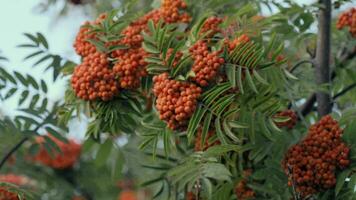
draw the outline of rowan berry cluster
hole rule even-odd
[[[1,175],[0,176],[0,182],[2,182],[14,184],[20,186],[28,185],[32,182],[31,181],[28,177],[24,176],[22,176],[14,174],[3,174]]]
[[[214,16],[207,18],[203,25],[200,31],[200,33],[205,33],[209,32],[207,36],[209,38],[213,37],[216,34],[221,32],[222,31],[219,27],[219,25],[224,21],[222,20],[224,19]]]
[[[43,146],[44,138],[42,137],[35,138],[40,145],[40,149],[37,155],[34,156],[33,160],[38,162],[55,169],[65,169],[73,167],[73,166],[78,159],[79,155],[80,157],[81,146],[74,141],[73,140],[69,140],[67,144],[55,138],[49,134],[48,137],[50,137],[52,141],[56,143],[56,145],[60,148],[61,152],[54,152],[54,155],[51,156],[46,150]]]
[[[243,200],[254,199],[255,195],[255,192],[247,186],[247,181],[248,177],[252,174],[252,171],[250,170],[245,170],[243,173],[243,179],[237,183],[237,184],[235,187],[235,193],[237,197],[238,200]]]
[[[121,88],[128,89],[133,89],[139,87],[140,83],[140,78],[146,76],[147,72],[145,67],[147,64],[144,59],[147,55],[143,48],[130,48],[130,49],[118,52],[117,51],[117,56],[116,58],[120,60],[114,65],[113,70],[120,78],[119,80],[120,86]]]
[[[0,200],[19,200],[21,199],[17,196],[19,195],[14,192],[10,192],[8,188],[4,187],[0,187]]]
[[[338,19],[337,24],[338,25],[336,25],[338,29],[341,29],[345,27],[349,27],[349,31],[352,36],[352,37],[356,37],[356,7],[355,7],[341,14]]]
[[[221,144],[220,143],[220,141],[216,139],[214,141],[210,141],[215,135],[215,131],[211,130],[212,131],[208,131],[208,133],[206,137],[205,143],[202,145],[201,141],[202,139],[202,128],[199,128],[197,134],[196,138],[195,139],[195,151],[205,151],[209,148],[213,146]]]
[[[109,63],[106,54],[97,52],[92,54],[91,54],[84,58],[82,63],[76,67],[71,80],[72,87],[79,98],[86,100],[95,100],[100,99],[104,101],[110,100],[119,93],[119,86],[117,80],[116,80],[114,71],[109,67]]]
[[[192,192],[187,192],[186,196],[186,200],[196,200],[196,195]]]
[[[125,190],[121,192],[120,193],[120,194],[118,198],[118,200],[138,200],[137,194],[134,191],[130,190]]]
[[[339,127],[338,122],[334,120],[331,116],[325,116],[317,123],[310,127],[308,134],[304,140],[290,148],[287,153],[285,158],[282,163],[285,172],[289,177],[289,185],[294,185],[297,191],[302,197],[306,197],[320,191],[334,187],[336,183],[336,179],[335,172],[337,168],[342,169],[348,166],[350,162],[348,158],[350,149],[342,142],[341,138],[343,130]]]
[[[290,118],[286,121],[282,122],[277,122],[276,125],[280,128],[285,127],[289,129],[291,129],[296,125],[298,118],[296,114],[293,110],[284,110],[286,111],[282,111],[276,114],[275,117],[286,117]]]
[[[185,129],[190,117],[194,113],[197,104],[197,100],[201,94],[202,90],[201,88],[192,83],[176,81],[177,80],[170,80],[167,72],[162,74],[158,75],[153,78],[154,85],[153,90],[154,95],[157,97],[156,102],[156,107],[160,114],[160,119],[166,121],[170,129],[175,130],[181,129]]]
[[[105,14],[101,14],[94,22],[84,22],[86,23],[82,26],[81,26],[79,31],[77,35],[73,46],[77,54],[83,57],[85,57],[97,51],[95,45],[89,42],[90,39],[95,40],[97,39],[97,33],[91,31],[90,26],[91,25],[97,25],[106,18],[106,15]]]
[[[212,81],[216,76],[220,67],[225,62],[224,59],[219,57],[220,51],[210,52],[209,52],[208,44],[202,41],[198,41],[189,49],[194,61],[194,63],[192,69],[195,73],[195,77],[193,79],[197,84],[203,87],[208,85],[210,81]]]
[[[71,200],[85,200],[87,199],[81,196],[76,195],[74,196],[73,196]]]
[[[173,69],[174,68],[177,66],[183,55],[184,54],[180,51],[177,51],[174,58],[172,65]],[[166,59],[164,59],[164,63],[167,67],[169,60],[169,59],[172,55],[174,50],[173,48],[170,48],[167,50]],[[161,55],[161,59],[163,59],[163,55]]]
[[[227,45],[229,52],[233,51],[237,46],[243,43],[249,42],[250,40],[250,39],[246,34],[242,34],[242,35],[238,37],[231,41],[227,40],[225,40],[225,44]]]
[[[182,0],[162,0],[162,2],[160,10],[161,16],[167,24],[168,23],[175,23],[179,22],[188,23],[190,20],[191,19],[188,13],[181,11],[187,8],[187,4]]]

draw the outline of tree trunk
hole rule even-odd
[[[321,6],[318,15],[318,32],[317,47],[315,63],[316,64],[315,73],[316,82],[318,87],[327,87],[327,91],[321,90],[316,92],[317,106],[317,110],[320,118],[321,117],[330,113],[332,109],[332,101],[330,89],[331,78],[330,73],[330,64],[331,44],[330,46],[331,40],[331,15],[332,5],[331,0],[319,0]]]

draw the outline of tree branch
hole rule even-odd
[[[293,66],[290,70],[290,73],[292,73],[300,66],[307,63],[312,64],[314,67],[314,61],[312,60],[302,60],[300,61]]]
[[[326,115],[330,113],[332,109],[332,101],[330,89],[331,77],[330,71],[331,41],[331,9],[332,11],[331,4],[331,0],[320,0],[321,7],[319,11],[318,18],[318,34],[316,55],[315,62],[315,74],[316,84],[319,86],[326,85],[328,91],[316,91],[316,100],[318,105],[317,109],[319,117]]]
[[[2,159],[0,163],[0,169],[5,165],[6,161],[10,158],[12,154],[18,150],[22,145],[23,144],[29,139],[26,135],[25,137],[24,137],[14,146],[8,151]]]
[[[356,83],[354,83],[345,88],[341,91],[335,95],[334,94],[333,100],[335,100],[345,94],[349,91],[355,88],[356,88]]]
[[[307,100],[301,107],[301,112],[303,115],[304,116],[308,115],[309,113],[313,111],[314,105],[316,101],[316,94],[314,93],[310,95],[310,96]],[[340,65],[342,65],[349,60],[350,60],[356,57],[356,46],[353,50],[343,53],[340,57]],[[336,73],[334,70],[331,74],[331,80],[334,80],[336,77]]]

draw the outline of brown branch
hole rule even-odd
[[[9,150],[1,160],[0,165],[0,169],[5,165],[6,161],[10,158],[12,154],[18,150],[29,138],[26,136],[24,137],[22,138],[24,139],[22,139],[14,146]]]
[[[314,66],[314,61],[312,60],[302,60],[300,61],[293,66],[290,70],[291,74],[292,73],[299,67],[304,64],[308,63]]]
[[[326,115],[330,113],[332,109],[332,99],[330,90],[331,86],[330,85],[331,81],[330,68],[331,46],[331,0],[319,0],[321,5],[318,16],[318,30],[317,47],[315,61],[315,74],[316,84],[319,86],[326,85],[327,91],[316,91],[317,110],[320,117]]]
[[[309,113],[313,111],[314,105],[316,101],[316,95],[314,92],[306,101],[301,107],[300,110],[301,110],[301,114],[304,116],[308,115]]]
[[[341,91],[335,95],[334,95],[333,99],[335,100],[345,94],[349,91],[355,88],[356,88],[356,83],[354,83],[345,88]]]
[[[316,101],[316,94],[314,93],[310,95],[307,100],[301,107],[301,112],[303,116],[305,116],[309,114],[309,113],[313,111],[314,105]],[[347,62],[347,61],[352,59],[356,57],[356,46],[353,50],[346,52],[340,56],[340,65],[342,65]],[[331,80],[334,80],[336,77],[336,73],[334,70],[331,75]]]

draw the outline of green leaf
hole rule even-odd
[[[40,97],[40,96],[41,95],[37,94],[35,95],[34,95],[32,99],[30,104],[30,108],[34,108],[34,107],[37,103]]]
[[[51,135],[57,139],[65,143],[68,143],[68,140],[59,133],[59,132],[52,128],[48,126],[44,129],[46,129],[47,133]]]
[[[226,181],[230,181],[231,179],[230,177],[232,176],[229,170],[223,164],[219,163],[208,163],[203,166],[203,170],[202,172],[205,177],[212,178],[216,180]]]
[[[225,154],[228,152],[232,151],[240,153],[242,153],[246,151],[250,150],[254,147],[252,145],[248,144],[245,145],[241,147],[241,146],[233,144],[224,144],[220,145],[216,145],[209,148],[202,154],[207,157],[216,156],[220,156]]]
[[[146,51],[150,53],[157,54],[161,53],[160,52],[155,46],[149,43],[145,42],[142,44],[142,46],[144,49]]]
[[[241,93],[242,94],[244,94],[244,89],[242,79],[242,70],[243,70],[241,66],[238,66],[238,68],[236,76],[238,83],[237,83],[239,90]]]
[[[51,56],[53,55],[48,54],[50,55],[47,55],[43,57],[33,64],[33,66],[36,66],[41,63],[53,57]]]
[[[233,88],[237,87],[236,86],[237,81],[236,76],[236,68],[235,66],[230,64],[226,64],[225,67],[226,74],[228,78],[228,80],[229,80],[232,87]]]
[[[47,50],[49,47],[48,43],[46,39],[42,34],[38,32],[37,35],[38,40],[42,45],[43,43],[43,45]]]
[[[47,93],[48,89],[46,84],[44,80],[41,80],[41,87],[43,92],[46,93]]]
[[[32,41],[38,46],[39,44],[39,42],[36,37],[28,33],[24,33],[24,35]]]
[[[261,83],[265,85],[269,85],[269,83],[256,71],[258,70],[253,70],[253,74],[256,79]]]
[[[96,166],[102,166],[106,162],[109,157],[110,154],[112,150],[113,144],[112,146],[112,141],[108,139],[109,140],[106,140],[104,144],[100,145],[100,147],[96,155],[96,157],[95,162]]]
[[[189,141],[191,141],[198,127],[200,122],[202,119],[204,115],[207,110],[206,108],[203,108],[200,104],[197,108],[189,121],[188,127],[187,129],[187,133]]]
[[[28,74],[27,77],[28,82],[36,89],[39,89],[39,86],[36,81],[32,76]]]
[[[30,58],[34,57],[43,53],[44,53],[44,51],[40,50],[38,51],[37,51],[25,57],[24,60],[26,60]]]
[[[17,88],[13,88],[9,90],[6,94],[4,98],[7,99],[14,95],[17,90]]]
[[[23,91],[20,98],[19,103],[18,105],[22,105],[24,101],[25,101],[29,94],[29,92],[30,91],[26,90],[24,91]]]
[[[335,196],[339,196],[338,195],[342,188],[345,182],[347,177],[348,177],[351,172],[351,170],[349,169],[347,169],[345,170],[338,175],[336,184],[335,189]]]
[[[257,94],[258,94],[257,88],[256,87],[253,81],[250,73],[249,70],[245,70],[245,73],[247,81],[251,89]]]
[[[16,77],[24,86],[28,86],[28,83],[23,75],[18,72],[14,71],[14,73]]]

